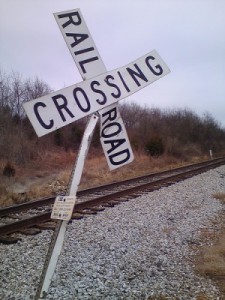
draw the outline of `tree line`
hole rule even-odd
[[[120,104],[120,111],[125,124],[132,147],[135,151],[144,151],[149,155],[154,156],[158,156],[166,154],[179,158],[184,158],[187,156],[195,156],[205,154],[211,150],[215,152],[222,152],[225,146],[225,131],[209,113],[199,116],[194,112],[188,109],[161,109],[144,107],[134,103]],[[0,157],[6,161],[17,164],[25,164],[29,161],[40,159],[40,153],[60,147],[66,151],[70,149],[77,151],[80,144],[87,119],[83,119],[40,138],[37,137],[35,132],[26,116],[22,106],[23,102],[43,96],[51,92],[52,90],[49,85],[38,78],[32,79],[24,79],[19,73],[13,72],[6,74],[0,71]],[[92,147],[100,148],[99,135],[99,130],[96,130],[92,142]]]

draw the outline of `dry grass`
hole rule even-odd
[[[220,235],[220,239],[211,246],[205,247],[202,248],[198,257],[197,260],[196,268],[197,272],[204,276],[208,277],[215,281],[218,285],[223,296],[225,296],[225,241],[225,231],[223,231]]]
[[[12,196],[13,196],[12,193],[7,190],[7,186],[8,186],[14,183],[14,179],[12,178],[8,178],[4,176],[1,176],[0,179],[0,197],[1,201],[0,206],[1,207],[9,206],[14,204],[14,200]]]
[[[216,276],[221,277],[219,276],[224,276],[225,279],[225,237],[224,232],[217,243],[209,247],[205,248],[202,252],[202,259],[205,263],[200,266],[199,267],[199,271],[203,274],[215,277]]]
[[[200,274],[207,277],[211,278],[217,284],[220,289],[223,299],[225,299],[225,224],[224,213],[218,219],[214,221],[214,224],[219,221],[222,230],[218,232],[214,232],[214,236],[211,236],[212,240],[212,246],[205,246],[201,247],[199,254],[196,259],[196,271]],[[212,196],[225,204],[225,193],[218,193]]]
[[[52,151],[45,149],[43,151],[37,153],[37,159],[29,163],[25,167],[13,164],[16,171],[16,173],[14,177],[9,178],[2,176],[3,168],[7,162],[0,159],[0,207],[12,205],[15,203],[20,203],[31,199],[38,198],[61,192],[68,184],[71,172],[73,168],[77,153],[70,151],[66,152],[60,149]],[[112,171],[109,170],[103,152],[96,153],[96,149],[91,149],[86,160],[79,189],[84,189],[90,187],[102,185],[109,183],[160,171],[166,169],[178,167],[188,163],[197,162],[204,159],[203,157],[199,158],[195,157],[186,162],[166,155],[156,158],[150,157],[145,154],[138,152],[135,153],[135,160],[130,164],[116,170]],[[25,191],[23,192],[11,192],[18,184],[23,186]]]
[[[167,300],[172,298],[170,296],[168,299],[168,297],[161,295],[157,295],[159,296],[150,296],[146,299],[149,300]],[[173,300],[179,300],[177,298],[173,298]]]
[[[213,197],[219,200],[223,203],[225,203],[225,193],[216,193],[218,194],[214,194]]]
[[[0,193],[1,201],[1,207],[5,207],[14,205],[17,202],[14,199],[12,194],[7,192],[8,191],[2,192],[2,190],[0,187],[0,191],[1,195]]]
[[[196,297],[195,299],[198,300],[212,300],[211,296],[210,298],[204,293],[199,293]]]
[[[146,299],[149,300],[181,300],[175,297],[168,297],[161,295],[157,296],[151,296]],[[195,300],[211,300],[213,299],[206,297],[208,296],[203,293],[199,293],[196,297]]]
[[[164,156],[156,158],[152,158],[142,153],[135,153],[135,158],[133,162],[121,168],[111,171],[108,168],[106,160],[104,156],[92,157],[88,158],[85,164],[84,170],[81,183],[81,188],[84,188],[92,186],[96,186],[108,183],[122,180],[140,176],[147,174],[156,172],[170,168],[174,168],[180,166],[184,164],[184,162],[168,156]]]

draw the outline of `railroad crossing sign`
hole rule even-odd
[[[119,113],[117,102],[169,73],[169,69],[157,53],[153,51],[133,62],[121,68],[106,73],[105,67],[83,18],[80,11],[78,10],[68,11],[61,13],[54,13],[55,17],[65,40],[84,81],[48,95],[25,103],[24,108],[38,136],[42,136],[90,114],[99,111],[101,128],[100,137],[104,152],[110,169],[112,170],[131,162],[133,159],[133,155],[127,135],[125,127]]]
[[[43,299],[47,293],[62,247],[69,216],[71,215],[76,199],[76,194],[81,177],[85,159],[87,154],[95,127],[100,118],[100,139],[110,170],[115,169],[133,161],[133,155],[124,124],[119,112],[118,105],[118,101],[123,99],[164,76],[170,72],[168,67],[155,50],[154,50],[129,64],[115,70],[107,72],[105,67],[79,9],[75,10],[56,13],[54,15],[65,40],[84,81],[23,104],[25,110],[38,136],[42,136],[49,133],[86,116],[91,115],[88,123],[86,127],[77,158],[71,177],[67,197],[62,198],[57,198],[54,205],[52,214],[57,216],[58,221],[54,232],[41,276],[39,287],[35,299]],[[62,206],[63,201],[67,207]]]
[[[106,72],[106,68],[100,56],[98,51],[80,11],[77,10],[60,13],[55,13],[54,15],[60,29],[71,54],[78,68],[83,79],[86,80]],[[124,124],[121,117],[116,103],[109,106],[99,112],[100,120],[100,139],[110,170],[117,168],[129,163],[134,159],[133,154],[126,131]],[[98,93],[99,93],[99,90],[94,90]],[[92,98],[91,102],[93,102]]]

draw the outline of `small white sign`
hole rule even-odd
[[[90,79],[60,90],[58,91],[28,102],[24,102],[23,106],[38,136],[42,136],[48,133],[56,130],[64,126],[84,117],[127,97],[157,80],[161,78],[170,72],[168,67],[155,50],[143,56],[137,60],[125,66]]]
[[[72,216],[73,210],[75,204],[76,198],[75,196],[57,196],[54,203],[51,215],[51,219],[68,220],[70,220]]]

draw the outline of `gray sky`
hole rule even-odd
[[[204,112],[208,112],[225,128],[225,0],[92,0],[0,0],[0,68],[7,73],[12,70],[20,73],[25,78],[33,78],[37,76],[48,83],[55,91],[81,81],[81,77],[54,18],[52,13],[80,8],[89,29],[107,69],[112,70],[134,61],[155,48],[170,69],[171,73],[123,101],[131,101],[144,105],[168,109],[181,108],[189,108],[201,116]]]

